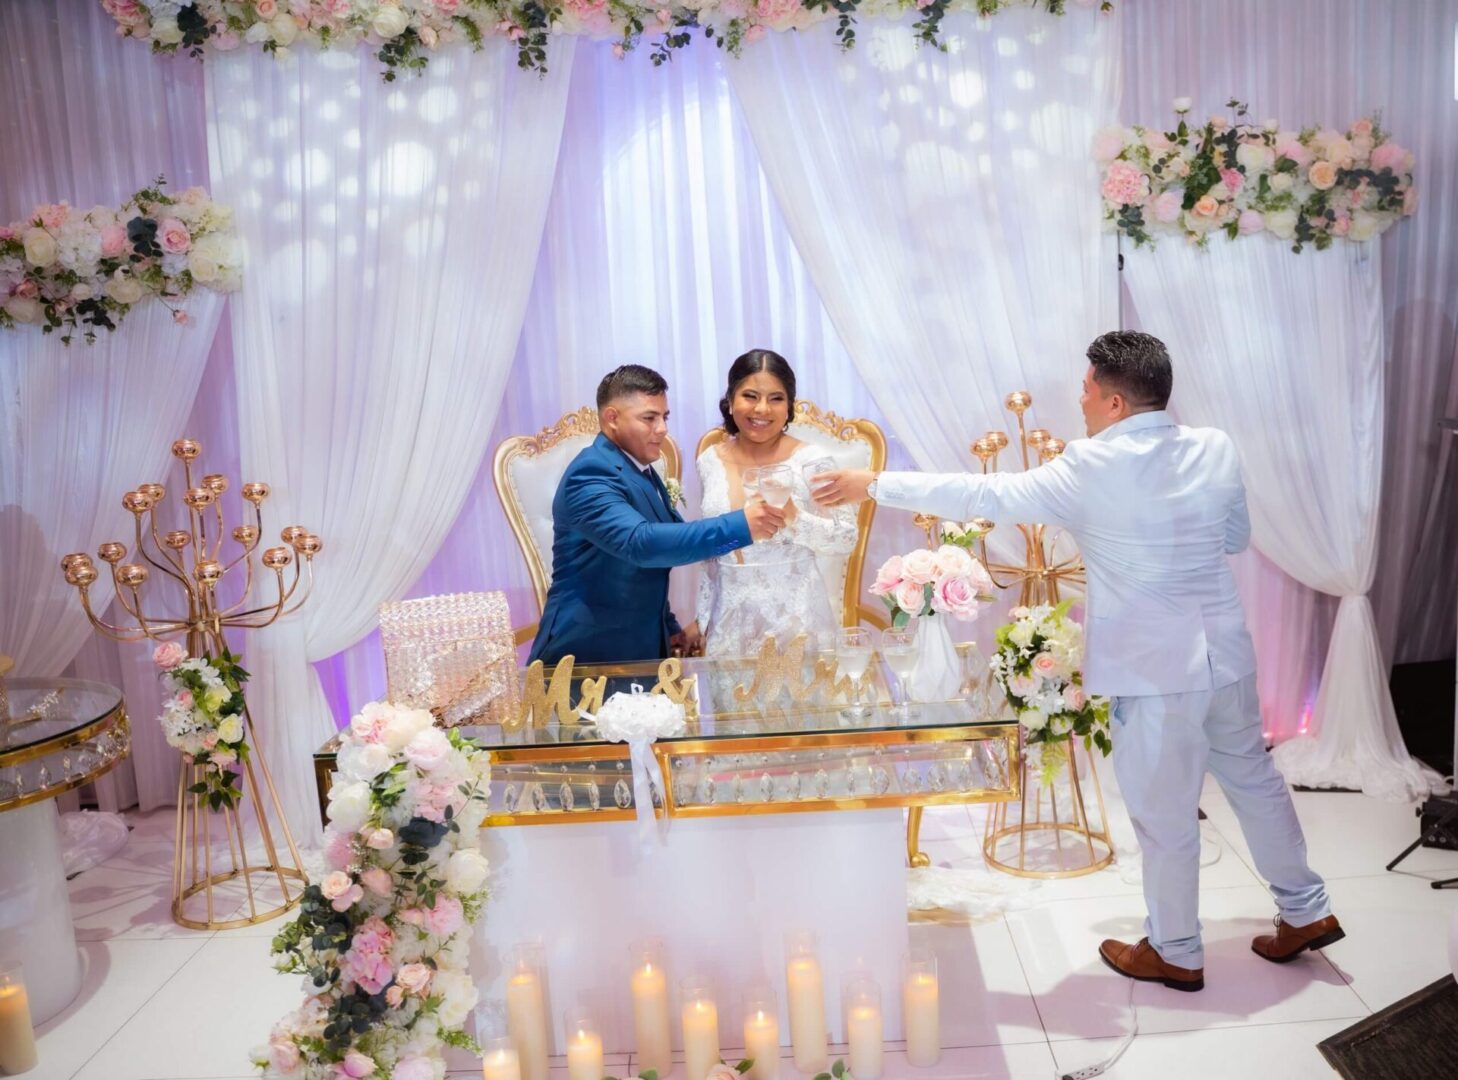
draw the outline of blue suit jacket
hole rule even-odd
[[[668,605],[669,568],[722,556],[753,542],[743,510],[687,524],[670,506],[666,490],[653,469],[647,477],[609,438],[601,434],[575,457],[560,480],[553,503],[553,577],[530,658],[552,665],[568,654],[585,664],[662,658],[668,655],[670,637],[680,629]]]

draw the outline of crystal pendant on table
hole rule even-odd
[[[760,794],[762,801],[768,802],[773,801],[774,797],[773,781],[770,775],[766,771],[761,777],[759,783]]]
[[[817,797],[822,800],[828,798],[830,784],[828,774],[824,768],[819,768],[815,773],[813,779],[814,790]]]
[[[707,805],[713,805],[715,797],[715,783],[712,775],[706,775],[700,785],[700,801]]]
[[[601,804],[601,796],[595,777],[590,780],[587,789],[589,806],[594,811],[600,810]]]
[[[890,778],[885,768],[879,764],[873,767],[871,774],[871,786],[874,793],[879,796],[887,793],[890,786]]]
[[[614,786],[613,792],[615,804],[621,809],[628,809],[632,804],[633,800],[631,790],[625,779],[619,778]]]
[[[570,811],[574,809],[575,803],[575,799],[571,785],[569,782],[563,782],[559,788],[559,800],[560,806],[563,811]]]
[[[537,812],[545,812],[548,808],[548,802],[546,794],[541,784],[532,784],[532,791],[531,796],[533,806]]]
[[[933,764],[929,772],[929,785],[932,790],[936,792],[942,792],[946,786],[946,775],[942,763],[938,761]]]
[[[788,797],[792,800],[797,800],[801,798],[802,790],[802,783],[801,774],[797,771],[792,771],[788,785]]]

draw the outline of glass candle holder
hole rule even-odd
[[[717,1005],[711,985],[705,980],[698,977],[684,980],[680,985],[681,1019],[686,1072],[688,1080],[703,1077],[720,1061],[722,1056]]]
[[[656,1070],[661,1080],[671,1073],[673,1066],[671,1047],[671,1024],[664,942],[658,938],[646,938],[632,942],[629,947],[631,967],[630,988],[633,1007],[635,1040],[634,1055],[638,1073],[651,1069]]]
[[[779,1080],[780,1034],[777,1003],[772,989],[766,986],[752,988],[746,998],[743,1034],[746,1057],[753,1062],[746,1080]]]
[[[812,1076],[824,1071],[829,1064],[824,985],[817,938],[813,931],[801,930],[788,932],[785,937],[786,963],[786,988],[791,1040],[796,1069]]]
[[[521,1080],[549,1080],[550,1036],[545,951],[541,943],[529,942],[515,945],[510,952],[511,966],[506,988],[507,1021],[508,1031],[518,1056]]]
[[[0,966],[0,1075],[16,1075],[34,1068],[39,1061],[22,965],[13,963]]]
[[[512,1040],[508,1035],[488,1040],[482,1043],[483,1051],[482,1080],[522,1080],[519,1057]]]
[[[848,1048],[848,1067],[857,1080],[878,1080],[884,1073],[884,1028],[879,987],[871,974],[863,972],[855,972],[846,976],[842,984],[842,1002]]]
[[[941,1048],[939,998],[939,984],[936,955],[929,950],[914,950],[902,959],[902,992],[903,1024],[907,1046],[907,1060],[913,1067],[924,1068],[936,1065],[940,1061]]]
[[[603,1043],[599,1028],[594,1017],[584,1010],[578,1009],[565,1013],[563,1033],[566,1041],[567,1059],[569,1080],[602,1080],[605,1074],[604,1065]]]

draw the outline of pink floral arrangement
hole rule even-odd
[[[936,549],[919,549],[908,554],[893,556],[880,567],[869,591],[883,600],[892,616],[893,626],[900,627],[916,617],[940,614],[963,620],[975,620],[983,604],[991,601],[994,585],[984,566],[962,546],[947,543]]]
[[[160,672],[166,696],[159,720],[168,744],[183,753],[186,759],[201,767],[203,777],[188,790],[202,797],[211,810],[236,807],[241,796],[240,777],[234,766],[247,761],[249,753],[242,687],[250,675],[237,662],[238,658],[226,649],[217,657],[189,657],[186,648],[175,640],[157,644],[152,657]]]
[[[1328,128],[1284,129],[1273,119],[1257,125],[1246,121],[1246,106],[1231,100],[1232,119],[1215,114],[1202,126],[1193,126],[1185,119],[1192,102],[1182,97],[1174,102],[1178,124],[1169,132],[1141,127],[1104,129],[1095,136],[1091,152],[1102,170],[1101,185],[1106,222],[1139,245],[1152,244],[1157,233],[1182,234],[1189,242],[1202,245],[1217,231],[1231,238],[1267,233],[1291,244],[1296,253],[1309,243],[1322,251],[1336,239],[1368,241],[1417,209],[1413,154],[1393,141],[1375,119],[1359,119],[1343,131]]]
[[[306,1002],[274,1026],[267,1044],[254,1051],[254,1062],[270,1077],[390,1077],[396,1080],[434,1080],[444,1074],[443,1046],[473,1047],[462,1028],[478,997],[467,965],[469,928],[485,901],[488,865],[478,846],[489,781],[489,756],[459,733],[435,728],[431,713],[372,702],[354,718],[341,738],[329,795],[324,845],[326,876],[306,889],[298,917],[273,940],[278,969],[307,976]],[[357,1020],[369,1017],[362,1031]]]

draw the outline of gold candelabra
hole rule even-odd
[[[1025,559],[1022,565],[997,563],[989,558],[986,548],[986,537],[995,524],[983,518],[969,523],[979,532],[978,553],[989,574],[1000,590],[1020,586],[1020,605],[1029,606],[1044,603],[1055,605],[1060,602],[1060,581],[1083,585],[1085,578],[1081,557],[1078,553],[1060,560],[1055,552],[1057,533],[1050,534],[1047,525],[1037,523],[1016,525],[1025,541]],[[1042,428],[1026,429],[1025,415],[1033,403],[1028,391],[1016,391],[1007,396],[1005,405],[1016,417],[1018,446],[1025,471],[1052,461],[1064,451],[1066,444]],[[993,430],[974,440],[969,449],[980,463],[983,474],[997,470],[999,454],[1012,442],[1005,432]]]
[[[197,441],[183,438],[172,443],[171,454],[181,462],[185,482],[181,496],[187,527],[163,532],[157,517],[167,492],[161,483],[145,483],[123,495],[122,506],[133,515],[134,541],[129,562],[127,545],[116,540],[101,544],[96,555],[109,566],[115,602],[135,625],[111,625],[93,609],[89,589],[101,575],[89,554],[67,554],[60,564],[67,582],[76,587],[89,620],[100,632],[118,641],[164,640],[185,634],[189,657],[220,656],[227,650],[225,629],[261,629],[298,610],[308,599],[313,584],[313,559],[323,547],[319,537],[300,525],[282,529],[283,546],[267,547],[257,559],[264,571],[273,571],[276,592],[271,601],[250,607],[255,589],[255,559],[263,534],[262,505],[271,493],[267,483],[244,483],[240,495],[252,509],[252,523],[234,526],[230,535],[241,550],[228,561],[222,560],[225,528],[222,498],[230,483],[221,474],[206,474],[194,483],[194,464],[202,449]],[[210,812],[202,795],[206,767],[184,754],[179,773],[171,915],[183,927],[221,929],[253,924],[274,917],[298,903],[307,880],[244,697],[242,709],[249,752],[240,756],[241,793],[237,801]],[[147,614],[141,596],[149,579],[171,582],[182,590],[186,616]],[[220,919],[215,906],[215,886],[240,878],[246,891],[247,916]],[[242,812],[251,804],[266,862],[250,864]],[[232,869],[213,872],[213,818],[220,815]],[[229,605],[220,598],[226,574],[242,565],[245,574],[241,595]],[[276,879],[280,896],[264,899],[255,894],[253,876]],[[205,919],[188,914],[188,901],[200,893],[205,894]],[[281,860],[275,835],[281,835],[292,862]],[[293,580],[285,581],[291,563]]]

